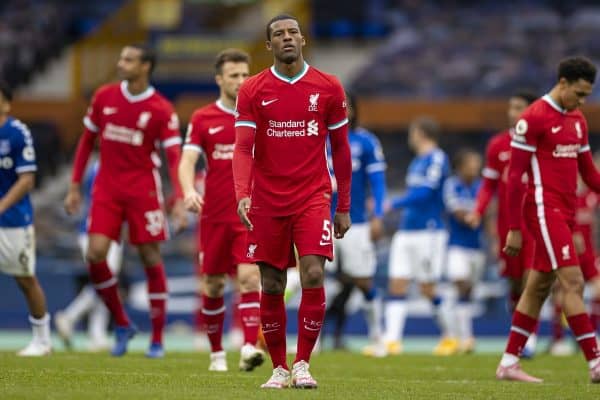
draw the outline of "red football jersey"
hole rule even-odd
[[[328,133],[348,123],[344,90],[336,77],[322,72],[306,64],[302,72],[293,78],[282,76],[272,67],[248,79],[242,86],[238,95],[237,104],[238,115],[235,125],[255,128],[252,203],[252,212],[258,215],[279,216],[291,215],[308,205],[331,202],[331,181],[327,165],[326,142]]]
[[[236,222],[241,223],[237,214],[237,207],[233,179],[232,162],[235,139],[235,110],[226,108],[221,102],[217,102],[206,106],[195,111],[192,116],[188,128],[184,148],[204,152],[207,162],[207,172],[205,186],[204,204],[201,217],[220,222]]]
[[[158,154],[159,142],[164,148],[181,144],[178,119],[170,102],[159,94],[151,87],[137,95],[132,95],[127,88],[127,81],[103,86],[96,91],[83,123],[91,131],[100,134],[100,167],[94,184],[120,192],[140,194],[149,187],[155,187],[155,180],[158,176],[156,168],[160,166],[160,158]]]
[[[577,191],[577,208],[575,216],[576,226],[576,231],[582,232],[585,242],[586,249],[592,249],[595,247],[593,243],[592,236],[593,225],[599,200],[598,196],[599,195],[587,188],[584,188]]]
[[[526,201],[531,206],[537,206],[543,217],[543,207],[557,209],[569,220],[574,217],[576,208],[576,195],[578,171],[578,155],[589,150],[587,123],[582,113],[578,110],[568,112],[555,103],[549,95],[545,96],[531,104],[524,112],[521,118],[517,123],[511,146],[520,149],[534,153],[531,159],[531,165],[528,171],[529,180],[534,184],[528,186]]]

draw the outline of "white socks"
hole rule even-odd
[[[91,311],[94,306],[100,301],[96,294],[95,289],[90,285],[86,285],[81,291],[65,309],[64,314],[73,325],[77,324],[78,321],[86,314]]]
[[[519,362],[519,357],[516,356],[512,354],[506,353],[504,353],[501,359],[500,364],[502,367],[509,367]]]
[[[456,315],[457,333],[457,337],[464,341],[473,337],[472,322],[472,304],[469,302],[458,302],[456,305]]]
[[[386,302],[385,310],[386,324],[385,341],[393,341],[402,340],[407,312],[407,304],[405,300],[390,300]]]
[[[50,330],[50,316],[47,312],[41,319],[37,319],[30,315],[29,320],[32,328],[33,340],[38,343],[46,345],[51,345]]]
[[[380,340],[382,335],[382,330],[381,323],[383,308],[382,300],[380,296],[375,296],[371,301],[365,301],[365,315],[368,328],[369,337],[373,340]]]

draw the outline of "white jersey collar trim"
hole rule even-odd
[[[222,101],[221,100],[217,100],[215,103],[218,108],[222,111],[226,113],[230,114],[237,117],[237,113],[235,109],[232,109],[224,105]]]
[[[559,106],[553,99],[549,94],[547,94],[543,96],[542,99],[543,100],[547,103],[553,108],[557,111],[563,114],[567,113],[567,110]]]
[[[270,69],[271,73],[277,78],[287,83],[292,84],[293,84],[299,81],[305,76],[308,71],[310,67],[308,63],[304,62],[304,66],[302,70],[295,76],[290,78],[281,74],[276,70],[274,64]]]
[[[155,92],[154,87],[150,85],[148,88],[141,93],[136,95],[131,94],[128,89],[128,85],[127,81],[121,81],[120,88],[123,95],[129,102],[139,102],[147,99],[151,97]]]

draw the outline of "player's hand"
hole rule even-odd
[[[481,222],[481,217],[478,213],[474,212],[469,212],[464,216],[464,220],[465,224],[466,224],[473,229],[474,229],[480,226]]]
[[[196,213],[200,213],[204,204],[204,200],[200,194],[194,190],[190,193],[186,194],[184,197],[183,203],[187,211]]]
[[[383,220],[380,218],[375,217],[370,220],[370,236],[372,241],[375,242],[381,239],[383,236],[384,231]]]
[[[506,244],[503,250],[507,255],[512,257],[516,256],[520,253],[522,246],[522,235],[520,230],[509,230],[506,240]]]
[[[73,215],[79,212],[81,206],[82,200],[80,185],[76,184],[71,184],[68,190],[67,196],[64,201],[64,207],[68,215]]]
[[[349,229],[351,225],[351,221],[349,213],[340,213],[336,212],[334,216],[334,237],[338,239],[343,238],[345,234]]]
[[[173,205],[171,212],[171,217],[173,221],[176,232],[180,232],[186,229],[189,223],[188,217],[187,213],[186,208],[182,199],[177,199]]]
[[[248,217],[248,214],[250,210],[251,206],[251,202],[250,198],[246,197],[246,198],[241,199],[238,204],[238,207],[237,212],[239,216],[242,223],[246,226],[248,230],[252,230],[253,226],[251,222]]]

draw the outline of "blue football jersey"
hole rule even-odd
[[[469,184],[467,184],[455,175],[448,178],[444,185],[444,202],[449,215],[449,238],[448,245],[453,246],[451,245],[475,249],[481,248],[481,227],[473,229],[462,223],[454,217],[453,213],[457,211],[464,211],[469,212],[474,210],[477,193],[481,184],[480,178]]]
[[[369,195],[373,196],[375,202],[374,207],[373,214],[378,217],[383,217],[383,204],[385,197],[386,188],[385,181],[385,173],[386,165],[381,145],[377,137],[372,133],[362,128],[358,127],[349,131],[348,138],[350,143],[352,162],[351,201],[350,215],[352,223],[362,223],[367,222],[369,217],[366,202]],[[333,180],[334,194],[332,211],[335,211],[335,207],[337,202],[337,190],[334,177]],[[330,172],[333,177],[333,172],[330,148],[328,145],[328,163],[330,167]]]
[[[19,173],[35,172],[37,168],[36,163],[32,136],[27,126],[20,121],[11,117],[10,116],[0,128],[0,197],[4,197],[18,179]],[[29,195],[27,194],[11,207],[0,215],[0,227],[20,227],[27,226],[33,223],[33,210]]]
[[[444,229],[444,207],[442,195],[443,185],[449,174],[450,167],[447,155],[441,149],[437,148],[428,153],[415,157],[409,165],[406,177],[406,191],[403,196],[392,201],[392,207],[397,208],[403,208],[403,213],[400,222],[399,229],[406,230]]]

